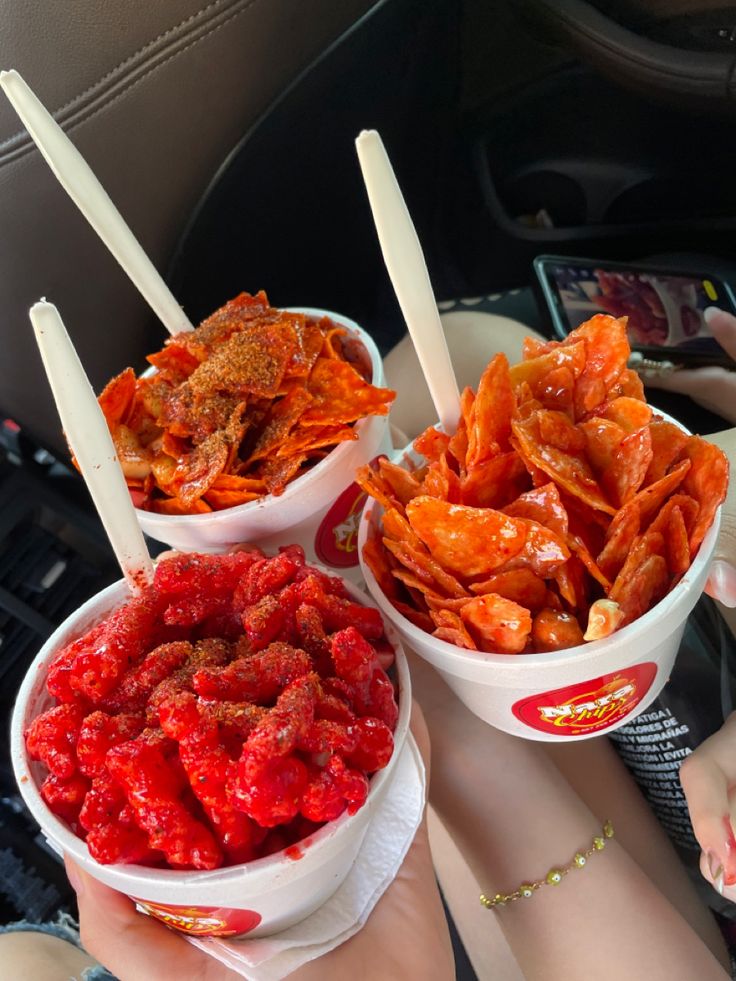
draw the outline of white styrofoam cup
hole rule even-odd
[[[287,540],[304,548],[308,561],[320,563],[358,582],[357,526],[366,494],[352,480],[357,468],[391,450],[388,416],[366,416],[353,427],[359,439],[338,444],[330,453],[301,476],[290,482],[280,496],[268,495],[248,503],[209,513],[189,515],[167,515],[136,509],[138,520],[145,534],[180,551],[221,552],[240,542],[247,541],[268,551]],[[382,388],[386,385],[381,356],[372,338],[353,321],[343,315],[314,308],[291,308],[292,312],[302,313],[315,317],[327,316],[359,338],[370,357],[372,368],[372,384]]]
[[[404,643],[435,667],[464,705],[487,723],[512,734],[537,741],[574,741],[613,731],[644,710],[657,696],[669,677],[689,615],[703,591],[719,532],[721,515],[720,508],[687,573],[668,595],[641,617],[604,639],[556,652],[517,655],[491,654],[467,650],[432,636],[399,613],[384,594],[362,555],[364,542],[380,525],[382,509],[375,500],[367,501],[361,519],[358,544],[364,581],[381,612],[396,628]],[[394,455],[394,462],[401,464],[423,460],[410,445]]]
[[[386,636],[395,648],[399,693],[399,718],[394,734],[395,750],[387,766],[372,777],[367,801],[353,816],[345,812],[292,848],[248,863],[209,871],[180,871],[132,865],[102,865],[92,858],[84,841],[50,810],[38,791],[45,775],[45,766],[28,758],[24,734],[31,721],[55,702],[45,689],[46,674],[56,652],[130,597],[125,583],[121,580],[91,598],[55,630],[32,663],[18,693],[11,724],[11,758],[22,797],[52,847],[71,856],[85,871],[103,883],[135,899],[143,909],[181,931],[194,935],[233,935],[266,936],[280,931],[309,916],[339,888],[356,858],[371,819],[389,789],[409,725],[411,698],[409,672],[401,644],[390,623],[385,623]],[[353,600],[371,606],[369,598],[350,582],[344,582]]]

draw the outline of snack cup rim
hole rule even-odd
[[[182,883],[184,877],[196,876],[197,881],[209,883],[243,877],[261,878],[285,862],[292,863],[283,850],[247,863],[222,867],[214,870],[180,870],[155,868],[133,864],[102,865],[91,856],[85,842],[71,831],[66,824],[51,811],[41,796],[32,768],[42,765],[29,760],[25,744],[25,732],[31,720],[26,718],[26,707],[31,694],[37,684],[39,671],[46,668],[45,662],[55,653],[57,636],[67,630],[70,619],[83,624],[82,630],[86,629],[117,606],[128,594],[127,582],[121,579],[95,594],[64,621],[47,640],[29,667],[17,694],[11,722],[11,758],[17,785],[25,802],[42,831],[74,858],[95,867],[120,871],[136,880],[125,887],[132,891],[149,883]],[[298,846],[308,838],[307,855],[313,858],[339,834],[360,818],[364,808],[368,808],[391,777],[408,733],[412,701],[409,668],[400,638],[394,625],[384,617],[385,634],[395,650],[395,661],[399,684],[399,716],[394,732],[394,749],[388,764],[370,779],[368,797],[362,807],[352,815],[346,809],[340,816],[294,844]],[[349,581],[342,580],[352,598],[362,604],[378,608],[371,598]],[[90,608],[102,603],[106,612],[84,618]],[[313,567],[334,575],[316,563],[309,563]]]
[[[182,515],[171,515],[134,508],[145,531],[155,524],[164,527],[168,524],[179,526],[183,525],[193,527],[204,524],[210,527],[227,522],[231,516],[247,516],[279,502],[287,501],[304,490],[305,482],[313,482],[330,466],[339,466],[342,459],[349,451],[354,441],[346,441],[334,447],[325,458],[299,477],[289,482],[281,495],[266,494],[254,501],[212,512]],[[370,356],[374,378],[382,363],[380,353],[371,336],[353,320],[343,315],[318,308],[304,307],[281,308],[287,312],[303,313],[316,316],[327,316],[356,333]],[[366,426],[374,419],[381,416],[368,415],[361,418],[353,426],[359,438]],[[141,378],[155,373],[156,367],[152,366],[142,373]]]
[[[383,509],[377,501],[369,497],[363,509],[359,526],[358,549],[361,570],[368,590],[384,616],[389,619],[409,644],[418,645],[417,654],[428,644],[432,645],[442,657],[474,665],[485,663],[516,674],[520,666],[552,668],[573,660],[583,664],[625,648],[636,639],[638,634],[662,620],[680,603],[690,584],[710,561],[714,552],[720,526],[722,508],[719,507],[693,561],[681,580],[663,599],[634,621],[605,638],[553,652],[514,655],[470,651],[435,637],[418,627],[396,610],[385,595],[363,557],[363,549],[371,524],[381,516]],[[404,449],[396,451],[392,458],[396,462],[413,449],[413,440]],[[657,414],[674,423],[690,435],[689,431],[675,419],[652,407]],[[450,664],[442,668],[451,671]]]

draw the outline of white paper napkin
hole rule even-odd
[[[258,939],[229,940],[187,937],[191,943],[249,981],[280,981],[307,962],[328,952],[347,940],[361,929],[378,901],[396,876],[420,823],[424,808],[426,779],[424,766],[413,737],[409,732],[397,764],[397,771],[385,798],[373,817],[354,865],[340,888],[323,906],[305,920],[275,935]]]

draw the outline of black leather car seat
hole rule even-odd
[[[291,82],[322,51],[377,3],[373,0],[172,0],[161,4],[138,0],[71,0],[25,4],[2,0],[0,7],[0,68],[17,68],[78,145],[157,266],[164,269],[195,203],[231,147]],[[28,306],[43,294],[58,305],[97,388],[127,363],[139,364],[145,352],[159,345],[163,333],[131,284],[61,189],[4,98],[0,98],[0,413],[17,419],[32,439],[63,454],[64,445],[27,318]]]

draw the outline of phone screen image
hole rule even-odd
[[[709,306],[720,306],[730,311],[733,305],[722,284],[716,279],[630,268],[619,268],[591,263],[562,261],[549,261],[545,268],[550,286],[556,294],[558,314],[567,321],[566,328],[572,330],[597,313],[607,313],[617,317],[628,316],[628,335],[632,347],[659,347],[676,348],[694,353],[710,351],[715,345],[702,313]]]

